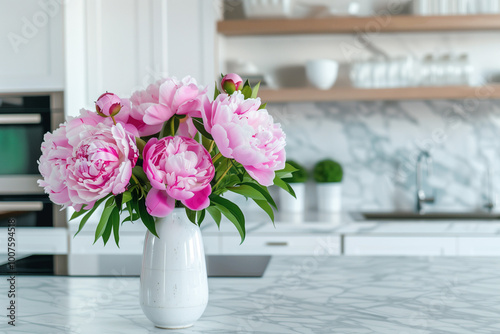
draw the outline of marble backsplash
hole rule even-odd
[[[500,101],[472,99],[460,101],[348,102],[274,104],[267,106],[277,121],[281,123],[287,135],[287,146],[288,158],[298,161],[311,170],[315,163],[324,158],[331,158],[340,162],[344,169],[343,192],[343,210],[414,210],[416,199],[416,159],[421,150],[429,151],[433,160],[432,173],[429,182],[436,200],[434,204],[427,205],[428,209],[447,210],[481,210],[488,199],[488,187],[487,166],[490,166],[495,203],[500,189],[500,139]],[[314,183],[308,182],[308,209],[315,209],[316,198]]]

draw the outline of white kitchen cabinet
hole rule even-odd
[[[20,1],[0,0],[0,50],[0,93],[64,91],[64,63],[63,40],[63,6],[61,0],[26,0]]]
[[[340,236],[324,235],[321,236],[317,235],[259,235],[252,234],[245,239],[244,243],[240,245],[240,240],[239,236],[234,235],[221,235],[221,254],[228,255],[301,255],[305,256],[324,255],[340,255],[341,249]]]
[[[348,235],[344,237],[344,255],[389,256],[450,256],[457,255],[457,238],[453,237],[422,236],[352,236]]]
[[[458,255],[463,256],[500,256],[500,237],[490,237],[487,236],[483,237],[458,237]]]
[[[166,76],[182,77],[190,74],[201,84],[213,86],[214,77],[215,9],[211,1],[197,0],[174,1],[158,0],[80,0],[65,2],[66,103],[65,108],[69,115],[77,115],[81,107],[93,108],[93,102],[105,91],[112,92],[124,97],[129,97],[135,90],[144,89],[151,83]]]

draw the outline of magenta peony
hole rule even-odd
[[[163,82],[159,88],[159,99],[158,104],[150,105],[144,112],[143,120],[146,124],[153,125],[160,125],[171,118],[174,114],[183,115],[187,115],[190,117],[201,117],[202,99],[206,94],[206,90],[196,84],[196,80],[188,76],[184,78],[180,81],[175,78],[170,78]]]
[[[156,217],[165,217],[175,208],[175,200],[179,200],[187,207],[192,210],[201,210],[207,207],[210,203],[208,196],[212,193],[210,183],[214,176],[215,172],[210,155],[202,145],[190,138],[178,136],[159,139],[153,138],[149,140],[143,152],[144,161],[143,167],[152,187],[147,196],[146,203],[148,213]]]
[[[285,134],[278,123],[274,123],[271,115],[264,109],[259,109],[261,103],[259,98],[245,100],[243,94],[238,91],[231,95],[221,94],[211,104],[206,100],[202,115],[205,129],[210,133],[223,156],[234,159],[242,164],[251,177],[264,186],[272,186],[276,171],[284,168],[286,159],[285,152]]]

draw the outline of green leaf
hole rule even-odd
[[[75,234],[74,236],[76,236],[82,229],[88,220],[96,210],[102,202],[108,198],[108,196],[105,197],[97,201],[96,202],[91,210],[89,210],[87,214],[84,216],[80,222],[78,230]]]
[[[257,200],[253,199],[255,203],[265,211],[271,219],[274,225],[274,212],[272,208],[267,201],[261,200]]]
[[[142,221],[149,231],[154,235],[159,238],[156,231],[155,224],[155,220],[147,211],[145,203],[145,199],[138,201],[138,207],[140,216]]]
[[[148,183],[149,181],[146,174],[145,173],[143,167],[139,166],[135,166],[132,170],[134,176],[135,176],[139,179],[140,183],[144,185]]]
[[[117,207],[114,207],[109,217],[105,227],[104,234],[103,232],[102,237],[104,244],[105,245],[106,245],[110,237],[112,230],[112,216],[115,209],[117,209]]]
[[[238,206],[232,202],[226,199],[216,195],[211,194],[210,198],[211,202],[215,204],[216,207],[220,210],[222,214],[232,222],[235,226],[240,234],[241,238],[241,244],[245,238],[245,220],[244,216],[242,212]]]
[[[194,224],[196,224],[196,212],[186,207],[185,210],[187,216],[190,221]]]
[[[259,108],[259,110],[264,109],[266,108],[267,104],[268,103],[266,103],[262,104]]]
[[[133,223],[134,219],[132,219],[134,215],[132,206],[131,199],[131,201],[130,201],[126,203],[126,207],[129,213],[129,216],[122,221],[122,224],[130,218],[131,223],[132,221]],[[135,219],[136,220],[139,218]]]
[[[276,171],[275,174],[277,176],[280,178],[287,177],[291,177],[291,175],[294,171],[295,172],[299,170],[287,162],[284,169]]]
[[[115,242],[118,248],[119,248],[119,234],[120,220],[120,216],[118,208],[115,208],[112,213],[111,215],[111,219],[113,231]]]
[[[215,83],[214,96],[214,101],[221,93],[218,89],[218,85],[216,81]]]
[[[115,196],[115,202],[117,207],[121,209],[122,205],[123,198],[122,194],[119,194]]]
[[[211,140],[213,140],[213,138],[206,130],[203,124],[203,122],[202,118],[191,118],[193,119],[193,123],[194,125],[198,131],[200,133],[205,137]]]
[[[106,205],[105,209],[104,209],[99,222],[96,229],[94,243],[104,234],[110,216],[115,206],[110,204],[108,207],[109,200],[106,204]]]
[[[243,87],[243,88],[246,87],[250,87],[249,80],[247,79],[244,84]]]
[[[70,219],[70,221],[88,212],[88,210],[85,210],[85,206],[87,205],[84,205],[81,210],[77,212],[76,210],[72,215]]]
[[[210,206],[206,208],[206,209],[214,220],[218,227],[220,228],[220,223],[222,218],[221,213],[215,206]]]
[[[122,195],[123,195],[122,203],[126,203],[130,201],[131,199],[132,201],[132,194],[130,190],[125,191]]]
[[[200,211],[197,211],[197,222],[198,226],[201,226],[201,222],[202,223],[204,219],[206,214],[206,210],[204,209]]]
[[[295,198],[296,198],[295,192],[294,192],[292,187],[286,182],[277,176],[276,176],[273,181],[274,185],[275,185],[285,190],[286,191]]]
[[[265,187],[256,184],[250,183],[245,183],[236,187],[232,187],[226,188],[229,190],[238,194],[251,198],[255,200],[263,200],[269,202],[273,207],[277,208],[276,204]]]
[[[249,99],[252,95],[252,90],[250,86],[244,86],[242,90],[241,91],[244,96],[245,99]]]
[[[260,87],[260,82],[258,83],[254,86],[252,91],[251,98],[255,99],[256,97],[257,99],[259,89]]]

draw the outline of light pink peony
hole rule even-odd
[[[81,108],[80,112],[80,116],[77,118],[79,122],[71,122],[69,126],[76,126],[80,125],[80,122],[88,125],[95,126],[100,123],[101,123],[111,128],[114,124],[113,120],[109,117],[104,118],[100,116],[95,112]],[[114,117],[116,122],[120,124],[124,127],[126,131],[132,134],[136,137],[140,136],[139,132],[134,124],[131,124],[129,115],[130,113],[130,103],[128,99],[122,99],[123,107],[121,111]],[[69,119],[72,120],[72,118]]]
[[[201,210],[209,206],[210,202],[208,197],[211,193],[210,183],[215,173],[213,164],[210,155],[202,145],[190,138],[178,136],[159,139],[153,138],[149,140],[143,151],[144,160],[143,165],[144,170],[153,188],[149,192],[146,199],[147,210],[152,216],[161,217],[167,216],[175,207],[175,200],[179,200],[187,207],[192,210]]]
[[[112,93],[106,92],[99,97],[95,103],[97,112],[100,116],[105,117],[114,117],[119,113],[123,106],[121,98],[116,95]]]
[[[231,95],[221,94],[211,104],[206,99],[203,114],[205,128],[212,136],[223,156],[234,159],[244,166],[249,175],[262,185],[267,186],[272,186],[276,170],[284,169],[286,160],[285,151],[285,134],[278,123],[274,123],[271,115],[264,109],[259,110],[261,103],[260,98],[245,100],[243,94],[238,91]]]
[[[224,91],[229,94],[231,94],[236,91],[242,89],[243,85],[243,81],[241,77],[237,74],[233,73],[229,73],[222,78],[221,82],[221,86]]]
[[[128,122],[136,127],[141,136],[149,136],[160,132],[162,125],[161,123],[153,125],[146,124],[143,119],[145,115],[145,111],[150,107],[159,103],[159,92],[161,84],[166,80],[162,79],[150,85],[145,90],[135,91],[130,99],[131,105],[131,113]]]
[[[188,76],[179,81],[175,77],[166,79],[159,88],[159,97],[158,104],[151,105],[145,110],[143,120],[146,124],[153,125],[159,125],[170,119],[174,114],[183,115],[187,115],[190,117],[201,117],[202,100],[206,95],[207,90],[197,85],[196,80]]]
[[[40,173],[44,179],[38,180],[39,186],[44,187],[45,191],[49,196],[52,202],[61,205],[65,208],[73,205],[66,185],[67,171],[67,160],[72,157],[73,148],[68,142],[66,135],[66,125],[64,124],[52,133],[46,133],[44,136],[44,141],[41,146],[42,154],[38,162]],[[75,210],[79,211],[82,205],[75,205]]]

